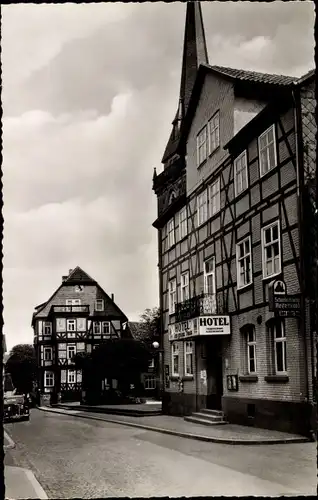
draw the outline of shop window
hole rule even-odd
[[[146,375],[144,379],[144,388],[147,390],[152,390],[156,389],[156,377],[152,375]]]

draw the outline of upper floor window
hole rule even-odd
[[[67,331],[76,331],[76,320],[74,319],[67,319]]]
[[[278,274],[281,272],[281,252],[280,235],[280,231],[279,220],[262,229],[262,251],[263,273],[264,278]]]
[[[53,351],[52,347],[44,347],[44,360],[47,361],[52,361],[53,359]]]
[[[251,247],[251,240],[250,236],[238,243],[236,247],[237,269],[237,288],[239,289],[251,283],[252,283],[252,270]]]
[[[276,151],[275,130],[274,125],[270,126],[258,139],[259,151],[260,175],[263,176],[269,171],[277,165]]]
[[[174,314],[175,310],[175,305],[177,301],[176,283],[176,279],[173,279],[169,281],[169,314]]]
[[[184,272],[186,273],[181,274],[181,289],[180,287],[181,295],[181,302],[183,302],[189,299],[189,272]]]
[[[209,216],[211,217],[215,214],[220,211],[220,180],[219,178],[211,184],[208,189],[209,191]]]
[[[167,225],[168,243],[168,248],[172,247],[175,243],[175,231],[174,222],[174,218],[170,219]]]
[[[209,134],[209,153],[211,154],[214,150],[218,148],[220,140],[219,127],[219,112],[218,112],[209,120],[208,124]]]
[[[69,360],[73,360],[71,359],[75,356],[76,352],[76,348],[75,345],[67,345],[67,359]]]
[[[52,331],[52,324],[49,322],[44,322],[44,335],[51,335]]]
[[[215,295],[216,291],[215,270],[215,259],[213,256],[212,258],[204,262],[204,293],[210,295]]]
[[[246,190],[248,186],[248,182],[247,159],[247,155],[245,150],[241,155],[236,158],[234,162],[234,177],[235,195],[237,196],[245,190]]]
[[[76,381],[76,374],[75,370],[68,370],[68,383],[75,383]]]
[[[95,304],[95,311],[104,311],[104,300],[102,299],[96,299]]]
[[[197,136],[197,166],[200,166],[207,157],[207,143],[208,139],[207,134],[207,126],[205,125],[202,129]]]
[[[54,387],[54,373],[50,371],[45,371],[44,374],[44,386],[47,387]]]
[[[109,322],[102,322],[101,327],[103,335],[104,334],[109,334],[110,332],[110,326]]]
[[[153,375],[146,375],[144,379],[144,388],[147,390],[152,390],[156,388],[156,377]]]
[[[172,351],[172,376],[178,376],[179,374],[179,345],[175,342],[173,342],[171,347]]]
[[[206,222],[207,218],[207,190],[205,190],[197,196],[197,202],[198,223],[199,226],[205,222]]]
[[[179,213],[179,236],[180,240],[184,238],[187,234],[187,207],[185,206]]]
[[[101,332],[101,323],[99,322],[94,322],[93,325],[93,330],[94,334],[100,334]]]
[[[76,306],[80,306],[81,304],[81,299],[66,299],[66,311],[76,311]]]

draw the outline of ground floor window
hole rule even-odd
[[[185,342],[184,351],[184,355],[185,359],[184,361],[185,371],[185,375],[193,375],[193,342],[189,341],[190,342]]]
[[[246,334],[247,356],[247,372],[250,374],[255,374],[256,372],[256,335],[254,326],[249,326],[246,330]]]
[[[45,371],[44,374],[44,386],[47,387],[54,387],[54,373],[50,371]]]
[[[271,328],[271,336],[273,340],[274,346],[274,359],[275,373],[280,374],[285,374],[287,371],[287,361],[286,344],[287,338],[286,340],[285,324],[283,320],[273,322],[270,328]]]
[[[156,389],[156,377],[153,375],[146,375],[144,381],[144,386],[146,390]]]
[[[174,376],[178,376],[179,374],[179,345],[175,342],[173,342],[172,345],[172,375]]]

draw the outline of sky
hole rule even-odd
[[[2,5],[3,149],[4,246],[3,277],[4,326],[8,349],[19,343],[33,343],[31,317],[35,306],[47,300],[60,284],[62,276],[78,265],[97,281],[108,294],[114,293],[116,302],[131,321],[136,321],[144,309],[157,306],[159,302],[157,236],[152,224],[156,217],[156,198],[152,188],[153,167],[162,170],[161,161],[177,106],[186,5],[182,3],[145,3],[45,4]],[[210,64],[297,76],[301,76],[314,66],[314,4],[310,2],[204,2],[202,8]]]

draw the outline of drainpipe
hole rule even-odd
[[[159,356],[159,364],[160,386],[160,393],[162,404],[163,402],[163,398],[165,389],[164,376],[164,329],[163,306],[163,287],[162,264],[162,228],[158,228],[158,262],[159,284],[159,296],[160,318],[160,346],[161,352]]]
[[[300,257],[300,290],[301,294],[300,299],[301,310],[300,327],[300,332],[305,344],[305,349],[304,356],[306,368],[306,398],[309,403],[309,364],[307,347],[306,328],[306,312],[305,289],[304,249],[304,233],[302,225],[303,215],[304,178],[303,144],[301,108],[299,89],[293,88],[292,93],[294,104],[294,119],[296,142],[296,174],[297,176],[298,222]],[[310,338],[311,336],[311,329],[310,330]]]

